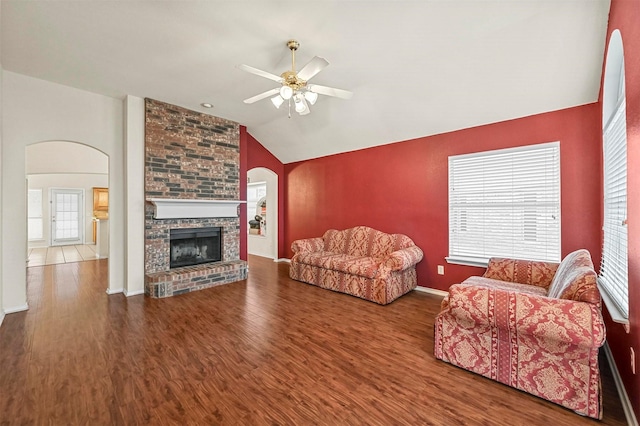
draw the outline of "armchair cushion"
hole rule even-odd
[[[582,249],[573,252],[566,256],[558,268],[551,283],[548,293],[549,297],[582,301],[595,304],[601,306],[601,299],[599,291],[597,287],[597,276],[595,273],[590,255],[587,250]]]
[[[548,289],[559,265],[558,263],[502,258],[490,258],[487,269],[483,276],[489,278],[504,281],[532,285]]]

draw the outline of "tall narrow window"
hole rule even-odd
[[[449,258],[449,262],[484,266],[490,257],[512,257],[556,262],[560,260],[560,177],[559,142],[554,142],[529,146],[449,157]]]
[[[43,224],[42,201],[42,189],[28,189],[28,203],[27,207],[28,213],[28,240],[30,241],[43,239]]]
[[[599,282],[604,300],[613,319],[618,322],[628,322],[629,307],[628,300],[628,245],[627,222],[627,156],[626,107],[624,63],[620,33],[616,30],[612,35],[606,64],[603,109],[603,186],[604,200],[603,243],[602,258],[600,268]]]

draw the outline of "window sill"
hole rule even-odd
[[[446,262],[450,264],[464,265],[467,266],[482,267],[486,268],[488,265],[488,259],[473,258],[460,256],[450,256],[445,258]]]
[[[609,295],[605,288],[598,284],[598,288],[599,288],[602,299],[613,321],[620,324],[624,325],[626,331],[629,332],[629,322],[628,318],[626,318],[613,300]]]

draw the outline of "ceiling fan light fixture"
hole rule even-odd
[[[280,95],[284,100],[288,100],[289,99],[293,96],[293,89],[290,87],[286,85],[283,85],[280,90]]]
[[[310,113],[310,110],[306,101],[305,102],[304,98],[302,102],[304,106],[304,109],[298,114],[302,116]]]
[[[306,108],[305,102],[304,101],[304,97],[301,95],[296,95],[294,99],[295,103],[295,111],[299,113],[302,113]]]
[[[304,97],[308,103],[309,102],[313,106],[316,102],[318,98],[318,94],[308,90],[304,92]]]
[[[279,108],[284,102],[284,100],[282,96],[280,95],[278,95],[272,98],[271,97],[271,101],[276,108],[279,109]]]

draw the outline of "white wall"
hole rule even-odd
[[[26,252],[26,179],[25,158],[27,145],[46,141],[68,141],[82,143],[100,150],[109,156],[110,220],[109,285],[108,293],[122,291],[124,283],[124,195],[123,101],[10,72],[4,71],[2,78],[2,206],[2,262],[3,306],[6,313],[27,309],[25,256]]]
[[[266,220],[267,226],[266,236],[248,235],[248,254],[277,259],[278,218],[278,201],[277,197],[278,191],[278,176],[271,170],[264,168],[256,168],[248,171],[247,176],[250,182],[259,182],[264,181],[267,185],[267,216]],[[247,220],[252,219],[255,214],[253,211],[247,211]]]
[[[3,112],[3,95],[2,91],[3,71],[2,64],[0,58],[0,213],[3,211],[2,194],[3,193],[2,186],[3,181],[2,172],[2,153],[3,139],[2,135],[3,133],[2,129],[3,117],[2,110]],[[3,262],[0,261],[0,325],[1,325],[5,315],[3,299],[4,288],[3,283]],[[0,222],[0,240],[3,240],[3,227],[1,219]],[[2,259],[2,244],[0,244],[0,260]],[[1,50],[2,41],[0,37],[0,57],[2,57]]]
[[[43,213],[43,239],[36,241],[28,241],[28,248],[39,247],[46,247],[50,245],[51,241],[51,224],[50,219],[51,215],[50,192],[50,188],[71,188],[84,190],[84,219],[83,236],[85,244],[93,244],[92,234],[93,228],[93,222],[92,218],[93,212],[93,187],[108,187],[108,174],[84,174],[80,173],[72,174],[66,174],[58,173],[56,174],[47,174],[27,175],[28,189],[42,189]]]
[[[127,213],[125,227],[126,242],[125,249],[125,283],[124,292],[126,296],[131,296],[144,293],[144,248],[145,240],[144,230],[145,224],[144,220],[145,194],[145,143],[144,139],[145,109],[144,99],[127,95],[125,102],[125,144],[126,192],[125,209]]]
[[[26,151],[26,171],[27,175],[36,174],[72,173],[83,174],[97,173],[107,175],[109,170],[109,165],[108,156],[100,151],[88,146],[76,143],[61,141],[51,141],[53,142],[39,143],[27,146]]]

